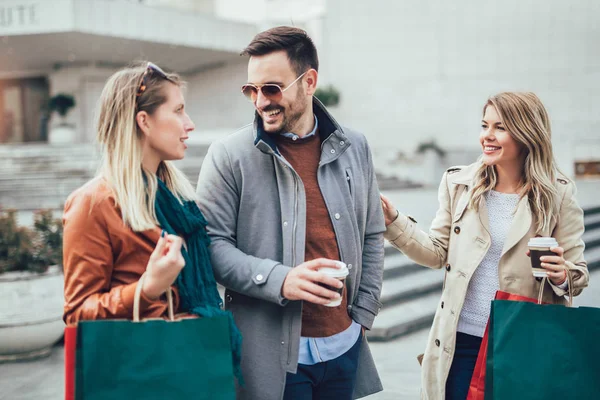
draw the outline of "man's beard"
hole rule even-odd
[[[292,133],[299,134],[299,132],[293,132],[297,124],[304,114],[307,108],[304,104],[304,99],[302,93],[299,91],[296,97],[294,104],[289,106],[287,110],[277,105],[268,106],[262,111],[271,111],[280,109],[282,116],[282,122],[279,128],[273,131],[267,130],[267,125],[263,120],[263,129],[268,133],[274,135],[291,132]]]
[[[275,130],[268,130],[267,124],[263,120],[263,129],[270,134],[277,135],[290,132],[298,134],[298,132],[293,132],[295,126],[301,118],[304,113],[304,110],[300,110],[294,111],[290,110],[287,116],[285,110],[282,109],[281,113],[283,114],[282,122],[279,128]]]

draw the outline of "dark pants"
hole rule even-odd
[[[467,396],[470,383],[473,373],[482,339],[481,337],[474,336],[459,332],[457,332],[456,345],[456,349],[455,353],[446,385],[446,400],[465,400]]]
[[[336,359],[312,365],[299,364],[296,374],[287,373],[284,400],[351,400],[355,385],[356,379],[356,373],[362,337],[362,334],[355,344],[345,353]]]

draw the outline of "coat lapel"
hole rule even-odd
[[[532,219],[531,212],[527,196],[525,196],[520,199],[510,227],[509,232],[505,241],[502,253],[502,256],[520,241],[529,231],[531,227]]]
[[[483,231],[487,233],[487,238],[489,242],[489,240],[491,236],[490,233],[489,224],[488,211],[487,204],[484,197],[482,200],[480,203],[479,212],[479,218],[481,226],[483,229]]]

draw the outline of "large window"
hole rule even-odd
[[[14,143],[46,141],[49,115],[47,106],[49,95],[48,84],[46,78],[25,78],[27,79],[0,80],[0,143]]]

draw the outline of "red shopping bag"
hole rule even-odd
[[[489,323],[485,331],[480,347],[476,363],[472,377],[467,397],[467,400],[484,400],[485,389],[486,366],[488,343],[488,333]],[[504,300],[525,302],[538,303],[537,299],[526,297],[501,291],[497,291],[495,298],[497,300]]]
[[[65,400],[75,400],[75,362],[77,327],[75,326],[67,326],[64,331],[65,373]]]

